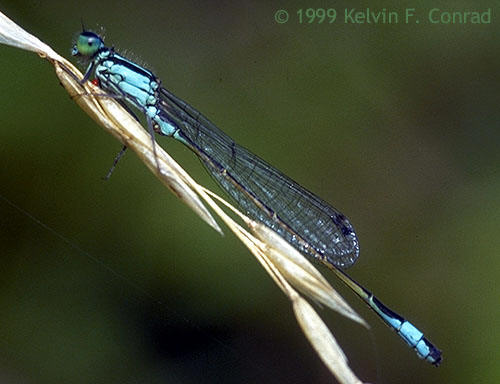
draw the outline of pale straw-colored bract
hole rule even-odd
[[[76,103],[100,125],[135,153],[158,178],[178,197],[191,208],[207,223],[218,232],[223,232],[205,205],[209,206],[227,226],[249,249],[284,293],[290,299],[297,320],[308,339],[322,360],[339,382],[348,384],[361,382],[348,366],[347,358],[331,333],[314,309],[295,289],[316,301],[367,327],[366,323],[359,317],[303,255],[278,235],[267,227],[247,217],[221,198],[197,184],[157,143],[154,151],[150,134],[116,100],[103,94],[99,88],[87,82],[83,85],[78,81],[84,77],[78,69],[37,38],[28,33],[0,12],[0,43],[34,52],[54,65],[56,75]],[[248,226],[249,231],[234,221],[218,204],[230,209]]]

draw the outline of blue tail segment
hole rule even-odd
[[[324,264],[331,270],[350,288],[391,328],[411,347],[415,350],[417,354],[420,358],[425,360],[437,367],[441,363],[442,359],[441,351],[425,338],[422,332],[407,320],[395,312],[390,309],[369,291],[353,279],[342,270],[330,264]]]
[[[408,321],[387,307],[372,294],[368,299],[367,303],[382,319],[390,327],[395,330],[406,343],[415,350],[418,356],[436,366],[440,365],[442,358],[441,351],[434,346],[431,342],[426,339],[421,331]]]

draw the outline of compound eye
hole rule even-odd
[[[101,38],[97,34],[90,32],[84,32],[79,35],[76,45],[73,50],[77,54],[84,56],[88,56],[91,57],[95,55],[99,49],[103,46],[103,42]]]

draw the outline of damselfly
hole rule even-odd
[[[247,215],[271,228],[297,249],[331,269],[348,286],[416,351],[418,356],[437,366],[441,361],[441,353],[416,327],[381,303],[374,295],[348,276],[342,269],[351,266],[359,257],[359,244],[354,228],[344,215],[327,203],[246,149],[237,144],[199,112],[164,88],[159,78],[151,72],[105,46],[102,37],[92,32],[83,30],[72,50],[73,56],[80,56],[90,61],[82,82],[87,81],[94,74],[101,88],[113,97],[136,108],[145,115],[150,132],[172,137],[181,142],[193,151],[222,188],[237,202]]]

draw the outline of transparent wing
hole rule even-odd
[[[163,88],[160,91],[160,117],[179,128],[179,136],[198,156],[209,172],[222,187],[250,217],[261,222],[277,232],[296,248],[315,259],[343,268],[351,266],[356,260],[359,254],[359,245],[354,229],[346,217],[330,205],[246,149],[240,146],[195,109]]]

